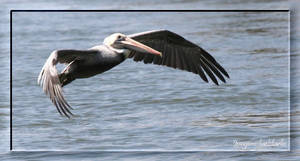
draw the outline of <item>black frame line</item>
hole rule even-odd
[[[12,140],[12,12],[13,12],[11,9],[10,14],[10,150],[11,152],[13,147]]]
[[[224,10],[10,10],[10,151],[13,151],[13,142],[12,117],[13,119],[12,111],[13,113],[12,106],[12,18],[13,12],[290,12],[290,10],[289,9],[283,10],[262,10],[258,9],[240,10],[226,10],[222,9]],[[148,152],[200,152],[198,151],[162,151],[152,150]],[[258,151],[261,152],[282,152],[282,150],[272,151],[273,150],[268,150],[266,151]],[[109,152],[131,152],[131,149],[127,151],[106,151]],[[217,152],[230,152],[226,151],[222,150]],[[238,152],[240,151],[229,151],[231,152]],[[290,151],[290,147],[289,148],[289,150],[283,150],[286,151]],[[134,149],[132,152],[135,152]],[[73,151],[69,151],[67,152],[71,152]],[[142,151],[138,151],[136,152],[140,152]],[[289,142],[289,146],[290,146],[290,144]],[[85,151],[88,152],[90,151]],[[147,152],[149,151],[144,151]]]
[[[11,10],[11,12],[290,12],[290,10],[289,9],[285,10],[252,10],[248,9],[250,10]]]

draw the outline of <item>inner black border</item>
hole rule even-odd
[[[13,135],[12,128],[12,18],[13,12],[290,12],[290,10],[288,9],[286,10],[10,10],[10,151],[13,151],[13,144],[12,140]],[[290,151],[290,146],[289,149]]]

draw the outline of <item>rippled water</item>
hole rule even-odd
[[[19,150],[120,150],[197,150],[201,151],[220,150],[239,150],[233,141],[244,142],[249,142],[272,139],[283,140],[284,146],[261,147],[257,150],[288,150],[289,144],[288,140],[289,136],[288,117],[289,106],[288,61],[289,56],[288,49],[288,12],[268,13],[179,13],[13,13],[13,79],[14,149]],[[65,88],[65,94],[71,105],[75,108],[74,113],[78,116],[70,120],[59,116],[56,110],[50,101],[42,92],[41,88],[36,85],[36,80],[42,66],[52,50],[67,48],[85,49],[101,42],[103,38],[111,33],[118,32],[129,34],[158,28],[157,26],[171,30],[178,33],[200,45],[212,53],[228,71],[231,77],[227,84],[223,84],[219,86],[204,83],[198,75],[158,66],[135,63],[130,60],[103,74],[87,79],[77,80]],[[257,147],[248,147],[252,150]]]
[[[239,12],[196,12],[182,13],[178,12],[164,13],[155,12],[111,13],[96,12],[84,13],[23,13],[13,13],[13,143],[15,151],[63,151],[111,151],[107,153],[101,153],[104,158],[114,151],[134,151],[133,153],[125,152],[112,159],[153,154],[153,160],[157,152],[188,151],[286,151],[290,149],[289,113],[289,12],[263,12],[259,13]],[[199,45],[213,55],[228,72],[231,77],[226,84],[217,85],[204,83],[198,75],[174,69],[153,65],[147,65],[128,60],[106,73],[87,79],[76,80],[64,88],[66,98],[73,107],[73,113],[77,116],[70,120],[59,115],[54,106],[35,81],[46,59],[53,50],[70,48],[75,49],[85,49],[101,43],[104,38],[110,34],[116,32],[127,34],[163,28],[177,33]],[[51,152],[41,154],[32,152],[31,156],[51,159]],[[74,153],[70,152],[59,154],[67,158]],[[79,157],[93,156],[100,153],[89,152],[88,154]],[[163,153],[161,157],[170,157],[173,153]],[[156,151],[153,153],[146,153],[137,151]],[[19,152],[15,157],[22,156]]]

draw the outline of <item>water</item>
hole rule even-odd
[[[253,158],[251,154],[237,153],[233,151],[290,151],[289,112],[289,12],[239,13],[206,12],[184,13],[96,13],[45,13],[13,13],[13,143],[15,152],[10,155],[5,155],[4,159],[19,159],[26,154],[28,160],[39,158],[45,159],[90,158],[98,157],[114,160],[123,158],[140,160],[145,155],[150,160],[169,158],[195,160],[201,153],[196,151],[208,151],[202,154],[207,158],[213,160],[218,157],[210,154],[227,151],[227,157],[238,159]],[[106,73],[87,79],[76,80],[64,88],[66,99],[73,106],[76,117],[70,120],[60,116],[51,102],[36,83],[37,77],[46,59],[53,50],[70,48],[77,49],[85,49],[101,43],[104,38],[115,31],[127,34],[162,28],[173,31],[196,43],[211,53],[228,72],[231,77],[226,84],[216,85],[204,83],[198,75],[174,69],[152,65],[147,65],[128,60]],[[9,116],[2,106],[3,116]],[[269,153],[260,152],[264,159]],[[286,153],[280,152],[280,157],[286,157]],[[187,2],[182,5],[191,5],[195,2]]]

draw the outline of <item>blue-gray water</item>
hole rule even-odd
[[[205,158],[212,160],[218,157],[211,153],[221,151],[231,151],[226,153],[230,158],[243,160],[250,158],[257,154],[234,153],[233,151],[286,151],[290,149],[289,112],[289,12],[238,13],[206,12],[184,13],[47,13],[22,13],[13,13],[13,149],[18,152],[4,156],[4,159],[18,159],[27,154],[28,160],[39,158],[43,160],[58,160],[95,158],[116,159],[124,158],[130,160],[146,156],[150,160],[172,158],[193,160],[201,155],[195,151],[210,151],[203,154]],[[76,80],[64,88],[66,99],[74,108],[73,113],[77,116],[70,120],[60,116],[51,102],[36,83],[37,76],[51,51],[64,48],[85,49],[101,43],[104,38],[115,31],[127,34],[162,28],[176,32],[207,50],[223,65],[231,77],[226,84],[216,85],[204,83],[198,75],[164,67],[139,63],[128,60],[106,73],[87,79]],[[7,106],[3,103],[0,115],[8,116]],[[197,5],[197,2],[178,3],[176,5]],[[3,140],[8,140],[7,130],[3,130]],[[23,152],[25,151],[48,151],[46,152]],[[3,119],[3,123],[7,124],[9,120]],[[281,157],[285,157],[285,153],[281,152]],[[4,103],[8,98],[1,98]],[[269,154],[261,152],[262,156]]]

